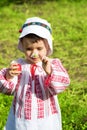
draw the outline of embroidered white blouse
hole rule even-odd
[[[32,64],[28,64],[22,59],[18,59],[17,62],[21,64],[22,68],[22,73],[17,77],[16,75],[10,82],[6,80],[5,76],[6,72],[6,68],[1,70],[0,73],[0,92],[7,94],[12,94],[15,96],[14,97],[10,111],[6,125],[4,128],[4,130],[62,130],[61,115],[57,94],[65,90],[68,85],[69,85],[70,81],[69,77],[65,69],[62,65],[59,59],[52,59],[51,62],[52,70],[52,74],[50,75],[46,75],[46,74],[42,67],[42,63],[40,62],[36,64],[30,65]]]

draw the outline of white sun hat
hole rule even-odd
[[[21,33],[19,37],[18,49],[23,52],[23,47],[20,39],[29,34],[34,34],[42,38],[46,39],[49,46],[49,49],[47,55],[51,55],[53,51],[52,42],[52,31],[50,23],[44,19],[37,17],[31,17],[33,18],[28,18],[22,27],[22,30],[21,28],[20,33]]]

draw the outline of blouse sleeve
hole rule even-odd
[[[45,81],[45,87],[48,88],[48,89],[52,95],[58,94],[59,93],[63,91],[68,87],[70,83],[70,79],[68,74],[64,67],[63,66],[60,60],[59,59],[55,59],[53,60],[52,61],[52,71],[51,75],[46,76]]]
[[[1,70],[0,71],[0,92],[8,95],[14,94],[13,93],[15,89],[15,87],[17,83],[17,76],[16,76],[10,81],[6,80],[6,75],[5,77],[7,69],[5,68]]]

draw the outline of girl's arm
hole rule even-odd
[[[17,76],[15,76],[9,80],[6,78],[6,75],[8,71],[8,69],[4,68],[6,69],[2,69],[0,72],[0,92],[2,93],[9,94],[7,95],[13,94],[14,91],[17,83]]]
[[[50,92],[51,95],[54,95],[59,93],[65,90],[69,85],[70,84],[70,80],[69,76],[67,72],[63,66],[60,60],[59,59],[56,59],[52,60],[52,66],[51,64],[52,70],[51,74],[46,76],[45,83],[45,87],[47,87]]]

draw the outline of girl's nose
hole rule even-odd
[[[37,58],[38,56],[38,52],[33,52],[31,55],[32,58]]]

